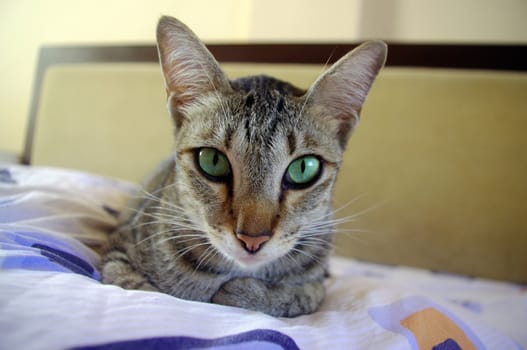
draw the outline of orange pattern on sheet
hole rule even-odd
[[[413,334],[420,350],[427,350],[432,349],[438,345],[450,339],[455,341],[462,350],[478,350],[470,340],[462,329],[458,325],[445,315],[432,307],[413,313],[399,322]]]

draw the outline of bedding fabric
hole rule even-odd
[[[445,350],[468,349],[527,349],[527,287],[512,284],[445,274],[399,266],[385,266],[334,257],[331,261],[331,276],[327,281],[327,297],[320,310],[314,314],[291,318],[274,318],[261,313],[235,308],[183,300],[160,293],[124,290],[115,286],[101,284],[96,266],[99,256],[87,246],[103,245],[106,235],[116,226],[118,213],[138,188],[133,184],[69,170],[5,165],[0,167],[0,349],[327,349],[424,349]]]

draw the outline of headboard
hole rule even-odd
[[[356,215],[356,222],[343,224],[336,245],[337,253],[377,262],[410,265],[465,274],[527,282],[527,180],[527,139],[524,135],[527,128],[527,45],[414,45],[391,43],[386,67],[378,78],[363,109],[360,125],[348,145],[335,193],[335,204],[340,218]],[[155,46],[94,46],[90,47],[44,47],[40,51],[23,160],[25,164],[63,166],[138,181],[164,157],[170,154],[172,139],[171,125],[164,105],[165,94]],[[326,65],[335,61],[356,45],[352,44],[216,44],[207,46],[231,77],[264,72],[307,87]]]

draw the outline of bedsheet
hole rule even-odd
[[[65,169],[0,165],[0,349],[310,349],[422,349],[445,350],[470,349],[527,349],[527,288],[521,285],[453,275],[401,266],[388,266],[335,257],[330,262],[331,277],[326,280],[327,296],[320,310],[313,314],[292,318],[276,318],[257,312],[218,305],[181,300],[161,293],[125,290],[115,286],[101,284],[96,265],[100,256],[90,248],[104,243],[106,236],[116,225],[118,213],[140,189],[134,184]]]

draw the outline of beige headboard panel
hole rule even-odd
[[[155,64],[82,64],[50,67],[44,78],[33,143],[32,164],[59,166],[77,169],[138,182],[164,158],[169,155],[172,143],[172,128],[165,106],[165,91],[159,67]]]
[[[341,251],[351,252],[354,257],[397,264],[403,261],[408,265],[425,266],[437,270],[455,271],[465,274],[527,281],[527,110],[525,106],[527,95],[527,74],[480,72],[413,70],[386,71],[375,84],[363,111],[363,118],[350,142],[336,192],[336,202],[341,205],[354,198],[359,198],[352,206],[352,210],[343,210],[343,215],[351,215],[355,212],[368,211],[349,226],[371,231],[363,234],[350,234]]]
[[[389,67],[378,78],[364,107],[360,124],[349,143],[335,193],[335,208],[343,207],[336,215],[341,218],[358,214],[354,221],[340,226],[340,230],[353,232],[339,234],[335,247],[339,254],[377,262],[408,265],[479,276],[527,282],[527,139],[525,135],[527,128],[527,73],[498,71],[433,69]],[[160,71],[156,63],[112,64],[61,65],[48,68],[43,80],[33,143],[32,164],[70,167],[139,182],[161,159],[170,154],[172,142],[172,128],[165,106],[165,93]],[[223,68],[232,78],[253,73],[265,73],[289,80],[306,88],[323,69],[323,65],[299,65],[239,64],[227,63]]]

